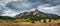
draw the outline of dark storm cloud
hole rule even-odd
[[[20,1],[22,2],[18,1],[15,1],[7,3],[6,6],[7,7],[16,11],[17,10],[22,10],[20,11],[25,10],[29,10],[33,8],[37,8],[38,4],[39,5],[43,3],[37,1],[36,3],[35,1],[35,3],[28,0],[26,1]]]
[[[3,12],[5,11],[4,7],[0,5],[0,15],[5,14]]]
[[[15,1],[17,2],[11,2],[7,3],[6,7],[10,8],[11,9],[16,11],[16,10],[20,11],[24,10],[28,10],[32,8],[33,7],[29,4],[31,3],[25,2],[27,1],[23,2]]]

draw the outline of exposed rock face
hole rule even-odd
[[[34,12],[33,10],[33,15],[35,15],[39,14],[40,11],[36,9],[35,10]]]
[[[33,10],[35,11],[28,12],[20,13],[21,14],[14,16],[17,17],[18,17],[30,15],[36,15],[40,16],[38,14],[41,12],[37,9]]]

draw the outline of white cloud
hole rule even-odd
[[[18,15],[18,13],[11,10],[6,10],[2,16],[12,16],[12,17],[16,15],[17,13]]]
[[[56,15],[60,15],[59,13],[60,13],[60,12],[57,12],[58,11],[57,9],[59,9],[58,7],[60,7],[60,5],[57,5],[57,6],[46,7],[46,6],[50,6],[46,4],[46,5],[42,5],[42,6],[40,5],[40,6],[38,6],[38,8],[39,10],[46,13],[49,13],[49,14],[56,14]],[[60,11],[60,10],[59,11]]]

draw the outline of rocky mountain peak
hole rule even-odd
[[[27,12],[20,13],[19,15],[16,15],[16,17],[18,17],[30,15],[36,15],[40,13],[41,12],[37,9],[33,10],[35,11]]]
[[[37,12],[40,10],[36,9],[34,10]]]
[[[50,17],[50,16],[55,16],[55,15],[52,14],[46,14],[46,13],[44,13],[38,10],[38,9],[35,9],[34,11],[31,11],[31,12],[24,12],[17,15],[14,17],[19,18],[19,17],[25,17],[28,16],[28,17],[31,17],[31,16],[43,16],[43,17],[49,16]],[[57,15],[56,16],[57,16]]]
[[[33,15],[35,15],[39,13],[40,11],[38,9],[34,9],[36,10],[33,12]]]

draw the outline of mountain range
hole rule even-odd
[[[19,14],[15,16],[17,18],[29,16],[28,17],[36,16],[39,17],[40,16],[41,17],[45,17],[50,18],[48,17],[53,18],[54,17],[58,18],[59,16],[54,14],[50,14],[44,13],[40,11],[37,9],[33,10],[35,11],[28,12],[24,12]]]

